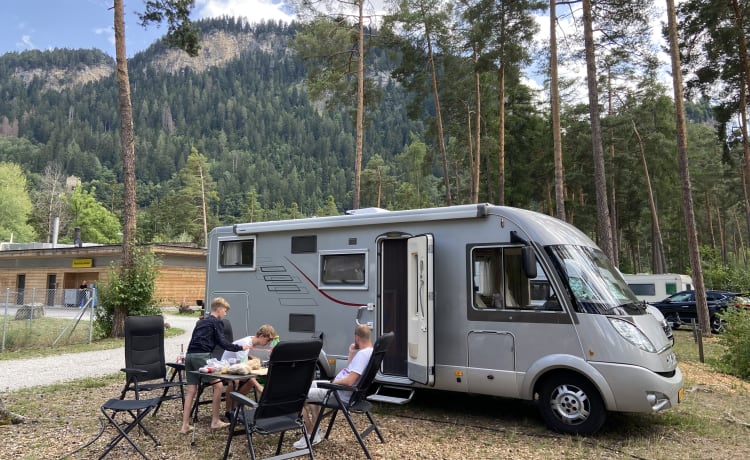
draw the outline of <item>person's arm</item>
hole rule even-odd
[[[359,378],[360,374],[356,372],[349,372],[344,378],[337,380],[336,380],[331,383],[349,386],[351,386],[355,384]]]
[[[354,357],[357,353],[360,350],[357,348],[355,343],[351,343],[348,350],[347,366],[350,366]]]
[[[345,377],[333,381],[333,383],[351,386],[357,383],[360,376],[364,371],[369,361],[369,356],[365,353],[358,353],[362,350],[355,349],[356,352],[354,356],[350,361],[348,366],[349,372]],[[353,343],[350,347],[350,350],[353,346]]]
[[[235,351],[248,350],[250,347],[247,345],[237,345],[230,342],[226,340],[224,333],[224,329],[223,324],[221,320],[217,320],[214,329],[214,338],[217,343],[225,350],[231,351]]]

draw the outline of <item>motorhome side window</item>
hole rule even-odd
[[[235,239],[229,240],[219,240],[219,269],[255,269],[255,238],[247,238],[239,240]]]
[[[471,252],[473,273],[473,307],[480,310],[505,309],[530,310],[561,310],[547,277],[537,263],[537,278],[530,279],[525,275],[522,264],[521,247],[501,247],[474,247]]]
[[[348,253],[320,253],[320,283],[321,287],[347,288],[367,288],[366,278],[367,256],[367,252],[350,252]]]

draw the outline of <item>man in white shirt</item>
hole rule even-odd
[[[349,346],[347,366],[337,374],[332,383],[350,386],[355,385],[363,373],[369,361],[373,351],[371,339],[371,331],[367,325],[357,325],[354,332],[354,342]],[[316,433],[312,433],[313,426],[319,414],[320,406],[316,404],[306,404],[305,407],[308,417],[305,417],[305,424],[313,445],[320,443],[322,439],[322,434],[319,428]],[[307,402],[322,402],[328,390],[317,387],[317,383],[322,381],[313,381],[307,397]],[[296,449],[303,449],[307,447],[304,437],[293,444]],[[338,394],[344,403],[348,402],[351,392],[342,392]]]

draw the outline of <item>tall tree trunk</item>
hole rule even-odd
[[[684,105],[680,55],[678,45],[677,23],[674,0],[666,0],[667,6],[669,46],[670,50],[674,97],[678,155],[680,172],[683,207],[690,259],[690,265],[695,289],[697,314],[702,334],[710,337],[711,331],[703,277],[692,197],[691,193],[692,189],[689,172],[687,145],[687,132]]]
[[[633,130],[638,143],[646,184],[650,210],[651,214],[653,234],[652,255],[652,271],[654,274],[667,273],[666,258],[664,252],[662,233],[661,234],[657,208],[655,202],[654,195],[647,163],[642,139],[637,129],[635,122],[633,122]]]
[[[207,240],[208,235],[207,222],[207,210],[205,194],[205,184],[203,171],[200,163],[198,166],[199,170],[199,174],[201,190],[201,200],[202,218],[204,241],[203,247],[206,248],[208,247]]]
[[[594,179],[597,209],[597,224],[598,244],[604,252],[610,259],[614,261],[614,255],[609,210],[607,200],[607,191],[599,107],[598,102],[598,94],[593,32],[593,24],[591,0],[583,0],[583,11],[584,33],[587,75],[587,82],[589,102],[594,172]]]
[[[472,203],[479,203],[480,166],[481,156],[481,80],[479,72],[474,71],[475,114],[475,133],[474,160],[473,162],[474,168],[472,172]],[[474,51],[474,63],[476,64],[479,59],[475,48]]]
[[[468,161],[469,160],[470,176],[471,182],[470,184],[471,188],[470,199],[472,203],[477,203],[478,189],[479,178],[478,169],[474,153],[474,148],[472,124],[472,112],[471,107],[467,102],[466,106],[467,116]]]
[[[619,266],[619,240],[616,192],[615,167],[615,161],[614,130],[610,127],[610,139],[609,143],[610,163],[611,178],[610,183],[611,194],[610,199],[610,207],[609,205],[611,227],[613,255],[611,261],[615,266]],[[607,85],[608,113],[612,116],[613,110],[611,80],[611,66],[607,65]]]
[[[748,232],[750,236],[750,198],[748,190],[750,183],[750,140],[748,136],[747,109],[747,90],[743,87],[740,92],[740,124],[742,136],[743,154],[743,167],[741,175],[743,187],[743,191],[745,215]]]
[[[551,107],[552,129],[554,160],[554,174],[556,217],[562,220],[566,219],[564,195],[564,173],[562,155],[562,150],[560,120],[560,102],[558,72],[556,30],[556,0],[550,0],[550,87]]]
[[[746,220],[748,227],[748,233],[750,236],[750,199],[748,195],[747,187],[750,182],[750,141],[748,137],[747,116],[747,94],[750,93],[750,59],[748,56],[748,49],[744,26],[744,16],[739,4],[738,0],[731,0],[731,6],[734,13],[737,32],[739,39],[739,53],[742,65],[745,83],[741,89],[740,113],[741,117],[740,123],[742,135],[744,166],[743,187],[744,195]]]
[[[498,205],[505,205],[505,128],[504,130],[505,122],[505,66],[504,59],[501,59],[498,71],[498,96],[499,102],[498,125]]]
[[[132,110],[126,50],[123,0],[114,0],[114,26],[115,32],[117,81],[121,126],[121,143],[123,166],[124,200],[123,225],[122,263],[123,271],[131,269],[133,265],[135,246],[136,224],[135,158],[133,116]],[[114,310],[112,335],[116,337],[124,336],[124,321],[128,311],[128,305],[117,305]]]
[[[485,164],[486,178],[487,198],[487,202],[494,203],[494,193],[492,184],[491,163],[490,159],[490,155],[485,155]]]
[[[364,0],[359,0],[358,4],[359,10],[358,48],[357,67],[357,102],[356,125],[355,169],[355,178],[353,202],[353,209],[359,209],[360,205],[361,176],[363,156],[363,138],[364,124],[363,120],[364,106],[364,33],[363,12]]]
[[[434,104],[436,115],[436,123],[438,147],[441,155],[443,169],[445,190],[445,202],[446,206],[451,206],[452,202],[450,180],[446,148],[444,138],[442,117],[440,103],[437,79],[437,71],[434,56],[431,36],[429,27],[425,25],[425,35],[427,42],[428,59],[431,69],[431,80]]]
[[[711,242],[711,247],[716,249],[716,238],[714,228],[714,222],[713,215],[711,211],[711,204],[709,195],[707,190],[704,194],[705,209],[706,217],[709,227],[709,231]]]

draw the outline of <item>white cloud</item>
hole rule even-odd
[[[99,28],[95,28],[93,31],[95,35],[102,35],[106,36],[108,42],[113,46],[115,46],[115,39],[113,27],[101,27]]]
[[[196,5],[195,12],[197,19],[210,18],[223,16],[238,17],[244,17],[251,23],[257,23],[263,20],[282,20],[288,22],[295,18],[293,15],[283,11],[284,3],[274,3],[274,0],[196,0]]]
[[[26,50],[31,49],[35,49],[36,47],[31,40],[31,36],[29,35],[22,35],[20,42],[16,42],[16,47],[22,49]]]

